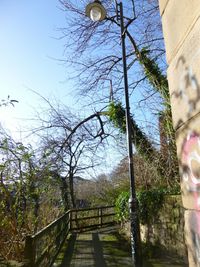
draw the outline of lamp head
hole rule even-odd
[[[87,5],[86,8],[86,15],[93,21],[101,21],[105,19],[106,15],[106,11],[105,9],[99,0],[95,0],[94,2]]]

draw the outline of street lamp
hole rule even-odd
[[[87,5],[86,8],[86,15],[93,21],[100,21],[105,19],[106,15],[106,11],[104,7],[103,6],[100,1],[96,0],[94,2]]]
[[[124,80],[125,101],[126,107],[126,121],[127,143],[128,149],[129,167],[130,189],[130,196],[129,203],[130,213],[131,235],[131,245],[132,251],[133,267],[142,267],[142,261],[140,241],[140,237],[139,222],[137,210],[137,201],[135,189],[134,167],[133,162],[133,155],[131,135],[131,131],[130,108],[129,102],[128,81],[127,69],[126,56],[126,49],[125,45],[126,31],[126,27],[124,26],[123,7],[122,1],[119,3],[115,0],[117,13],[117,18],[120,22],[121,31],[122,49],[123,68]],[[86,8],[86,15],[94,21],[100,21],[106,18],[106,11],[105,9],[99,0],[95,0],[94,2],[87,5]]]

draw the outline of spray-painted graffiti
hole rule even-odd
[[[192,195],[192,200],[194,204],[194,210],[200,210],[200,136],[195,133],[190,133],[186,139],[183,145],[182,152],[182,176],[183,182],[188,194]],[[194,253],[193,257],[195,262],[196,262],[196,266],[200,267],[200,212],[196,211],[198,212],[193,212],[189,220],[192,245],[194,249]]]
[[[198,266],[199,267],[200,265],[200,232],[196,233],[196,231],[194,235],[195,241],[195,254]],[[200,219],[198,215],[198,218],[197,215],[195,219],[199,224],[199,219]]]
[[[181,99],[185,102],[188,107],[188,112],[190,113],[194,111],[196,107],[197,101],[199,100],[200,88],[200,87],[196,78],[196,76],[193,72],[193,71],[192,67],[187,65],[184,57],[182,56],[178,59],[176,67],[178,71],[179,83],[177,92],[175,94],[176,97]],[[189,87],[192,90],[188,91]]]
[[[188,231],[187,235],[189,235],[190,241],[187,243],[191,244],[189,246],[189,251],[192,257],[192,259],[191,266],[200,267],[200,217],[198,212],[196,211],[191,211],[189,215],[188,222],[188,228],[187,226]]]
[[[193,134],[189,134],[184,143],[182,151],[182,157],[183,173],[182,175],[183,179],[186,183],[187,190],[190,192],[194,192],[194,196],[196,200],[196,208],[199,209],[200,207],[200,199],[198,199],[198,194],[196,194],[196,192],[200,192],[200,137],[195,133],[191,133]]]

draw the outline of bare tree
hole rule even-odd
[[[141,119],[141,109],[145,113],[154,114],[150,117],[156,119],[159,133],[158,121],[162,116],[162,135],[165,131],[168,146],[165,146],[167,158],[163,159],[159,153],[158,161],[162,161],[162,176],[167,173],[171,176],[177,176],[177,162],[176,153],[175,136],[172,123],[168,84],[165,72],[166,67],[165,58],[165,51],[163,41],[158,3],[156,0],[151,1],[129,0],[124,2],[124,13],[125,27],[128,70],[129,76],[129,83],[131,102],[134,109],[133,112],[137,114],[139,109]],[[123,101],[122,97],[123,81],[122,62],[120,42],[120,24],[117,19],[115,1],[101,1],[107,11],[107,15],[105,20],[100,22],[92,22],[85,14],[85,8],[87,1],[78,2],[73,0],[69,1],[61,0],[60,2],[66,15],[66,26],[61,29],[66,42],[66,54],[67,58],[63,60],[67,65],[74,66],[76,75],[71,75],[71,78],[76,79],[80,94],[91,98],[93,103],[97,105],[108,104],[109,99],[108,80],[112,78],[112,92],[115,102]],[[141,140],[133,143],[142,143],[145,139],[148,146],[145,153],[151,162],[152,154],[157,154],[157,149],[148,141],[145,135],[138,134],[146,131],[140,130],[141,122],[134,115],[133,128],[135,135],[133,139],[141,136]],[[140,145],[140,152],[144,150]],[[168,165],[164,164],[167,159]],[[136,95],[137,100],[133,101]],[[150,125],[147,123],[146,128]]]
[[[60,180],[64,206],[66,210],[77,205],[74,194],[74,180],[76,176],[83,175],[88,170],[95,167],[102,161],[101,154],[101,149],[104,148],[105,144],[104,140],[109,136],[108,128],[106,126],[107,120],[103,117],[104,112],[96,112],[86,118],[80,118],[71,113],[67,107],[55,107],[48,101],[47,101],[49,105],[48,116],[45,118],[38,114],[40,125],[37,129],[36,127],[34,131],[40,134],[41,140],[40,146],[43,160],[40,163],[49,167],[50,171],[55,172],[57,176]]]
[[[100,96],[102,101],[105,96],[108,100],[107,79],[113,79],[114,94],[121,98],[122,81],[123,75],[121,66],[122,62],[120,43],[120,24],[117,19],[116,14],[116,8],[113,1],[102,1],[107,10],[107,16],[105,20],[101,22],[92,22],[85,14],[85,7],[88,1],[83,1],[79,2],[71,0],[72,1],[60,1],[66,14],[66,26],[61,29],[63,33],[63,37],[66,41],[66,57],[65,62],[74,65],[77,74],[75,76],[78,82],[78,87],[82,94],[98,90],[103,92]],[[160,72],[165,66],[163,56],[165,51],[162,39],[162,34],[157,1],[143,1],[135,0],[135,6],[133,5],[134,1],[129,0],[124,3],[126,28],[127,44],[127,57],[128,65],[130,90],[132,91],[137,87],[146,92],[146,97],[153,93],[152,88],[146,86],[145,80],[149,78],[145,70],[152,72],[150,64],[144,60],[144,51],[146,51],[146,58],[153,59],[160,63]],[[157,81],[157,87],[161,81]],[[136,15],[133,14],[136,9]]]

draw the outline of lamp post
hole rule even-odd
[[[130,194],[129,205],[130,213],[131,235],[131,242],[133,265],[135,267],[142,267],[142,261],[140,241],[140,237],[139,222],[137,210],[137,201],[135,189],[134,164],[133,166],[133,155],[131,135],[131,131],[130,108],[129,102],[128,81],[126,56],[125,37],[126,39],[126,29],[124,25],[123,6],[122,2],[119,3],[115,0],[117,9],[117,18],[120,22],[121,31],[122,49],[123,68],[124,80],[125,103],[126,105],[126,121],[127,143],[128,149],[129,167],[130,189]],[[106,19],[106,11],[104,7],[99,0],[95,0],[94,2],[87,5],[86,8],[86,15],[94,21],[100,21]]]

